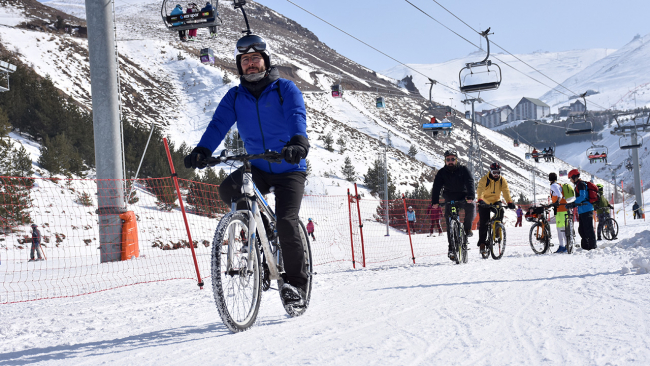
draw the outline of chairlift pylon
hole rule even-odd
[[[206,2],[206,5],[199,9],[197,5],[194,11],[189,13],[181,7],[178,1],[164,0],[161,7],[161,15],[166,28],[171,31],[179,31],[202,28],[222,25],[218,12],[218,6],[219,0],[210,0]],[[195,5],[197,3],[189,3]]]
[[[488,37],[490,29],[490,28],[479,34],[486,39],[487,47],[487,54],[484,60],[478,62],[466,63],[459,73],[459,79],[460,91],[463,93],[470,93],[498,89],[502,80],[502,75],[500,66],[489,59],[490,53],[490,43]],[[483,79],[483,74],[489,75]],[[489,67],[493,67],[492,71]]]

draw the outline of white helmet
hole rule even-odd
[[[236,62],[237,67],[240,75],[243,75],[243,71],[241,67],[240,59],[243,54],[250,53],[259,52],[262,56],[264,60],[267,71],[270,67],[270,51],[264,39],[259,36],[250,34],[243,37],[238,40],[234,51],[234,55]]]

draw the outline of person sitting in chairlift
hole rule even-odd
[[[545,162],[548,162],[548,152],[546,148],[545,147],[542,151],[542,157],[543,157]]]
[[[208,1],[205,6],[201,10],[201,12],[207,12],[213,10],[215,10],[215,16],[219,15],[217,14],[215,9],[213,9],[212,4]],[[217,33],[217,26],[209,26],[209,30],[210,38],[212,38],[216,37]],[[209,18],[208,17],[207,22],[214,22],[216,18],[212,17],[214,18]]]
[[[184,13],[181,5],[177,4],[175,8],[171,11],[170,15],[172,16],[177,15],[183,15]],[[181,41],[185,41],[187,40],[186,35],[186,31],[184,30],[179,30],[179,37]],[[183,22],[177,22],[172,24],[172,26],[178,26],[183,25]]]

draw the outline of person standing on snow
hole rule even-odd
[[[429,237],[433,236],[433,231],[436,226],[440,235],[438,236],[442,235],[443,231],[441,227],[440,220],[440,219],[442,215],[442,211],[440,207],[435,207],[432,205],[428,208],[427,213],[430,217],[431,223],[429,230],[430,232]]]
[[[518,227],[522,227],[522,221],[523,211],[521,207],[521,205],[519,205],[516,211],[517,219],[515,226],[515,227],[520,226]]]
[[[409,206],[407,210],[407,218],[410,230],[414,232],[415,234],[416,230],[415,231],[416,216],[415,212],[412,207],[413,206]]]
[[[308,223],[306,226],[307,231],[309,236],[311,236],[314,241],[316,240],[314,234],[314,224],[311,218],[308,218]]]
[[[463,224],[466,237],[472,237],[472,224],[475,214],[475,207],[473,202],[475,195],[474,179],[466,166],[460,165],[457,158],[457,152],[453,150],[448,150],[444,152],[445,162],[445,166],[438,171],[435,177],[432,189],[432,206],[438,208],[441,190],[445,202],[458,201],[466,201],[458,207],[466,212]],[[453,262],[455,259],[455,253],[452,244],[448,234],[448,256]],[[445,205],[445,221],[451,214],[451,205]]]
[[[42,256],[42,249],[40,248],[41,240],[41,234],[37,227],[39,227],[35,224],[32,224],[32,242],[29,262],[38,260],[39,261],[44,260]],[[37,255],[37,259],[35,259],[35,252]]]
[[[306,178],[306,160],[310,146],[306,131],[306,110],[302,94],[292,81],[280,78],[279,70],[270,63],[270,53],[264,40],[256,35],[247,35],[238,40],[235,51],[236,64],[240,75],[240,85],[230,89],[219,103],[212,119],[197,146],[185,159],[185,167],[205,169],[207,159],[220,144],[235,122],[247,152],[251,154],[261,154],[267,150],[282,151],[283,161],[275,165],[262,159],[251,160],[253,181],[261,194],[268,194],[271,187],[275,187],[277,226],[285,268],[285,283],[279,291],[284,303],[299,306],[305,304],[305,292],[308,282],[304,254],[300,232],[299,215]],[[241,196],[243,166],[226,178],[219,187],[219,196],[228,205]]]
[[[574,202],[566,204],[567,210],[576,207],[578,208],[579,232],[581,239],[581,247],[586,250],[591,250],[597,248],[593,224],[593,205],[588,201],[589,196],[588,187],[586,183],[580,179],[580,174],[577,169],[573,169],[568,173],[569,178],[575,186],[575,190],[576,198]]]
[[[556,220],[556,229],[558,234],[559,244],[558,250],[554,253],[563,253],[567,252],[566,245],[566,236],[565,232],[566,228],[566,220],[567,210],[566,206],[567,201],[564,197],[562,186],[557,181],[557,174],[553,172],[548,174],[548,178],[551,184],[550,189],[551,200],[554,205],[554,212]]]
[[[640,207],[636,200],[633,206],[633,219],[642,218],[641,214],[640,213]]]
[[[476,197],[478,201],[479,221],[479,238],[477,246],[479,246],[481,253],[485,252],[487,246],[486,243],[488,224],[492,211],[487,204],[493,204],[497,202],[501,203],[501,195],[506,200],[508,209],[516,209],[511,197],[507,181],[500,173],[501,167],[499,163],[495,162],[490,165],[490,171],[484,176],[480,180],[477,187]],[[503,208],[499,208],[495,219],[503,222],[504,212]]]

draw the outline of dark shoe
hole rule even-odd
[[[465,232],[467,238],[468,237],[472,237],[473,235],[473,234],[472,230],[469,230]]]
[[[33,258],[32,258],[27,261],[30,262],[37,261]]]
[[[305,291],[301,288],[293,286],[288,283],[284,283],[280,291],[281,297],[285,305],[296,305],[300,306],[300,305],[304,304],[305,295]]]
[[[486,245],[484,243],[480,243],[479,245],[481,254],[484,254],[486,250]]]
[[[554,252],[557,253],[566,253],[567,251],[566,247],[564,246],[559,246],[558,250]]]
[[[38,258],[37,261],[44,261],[44,259],[42,258]]]
[[[456,254],[454,250],[450,249],[449,248],[448,257],[449,259],[453,261],[457,260],[456,259]]]

